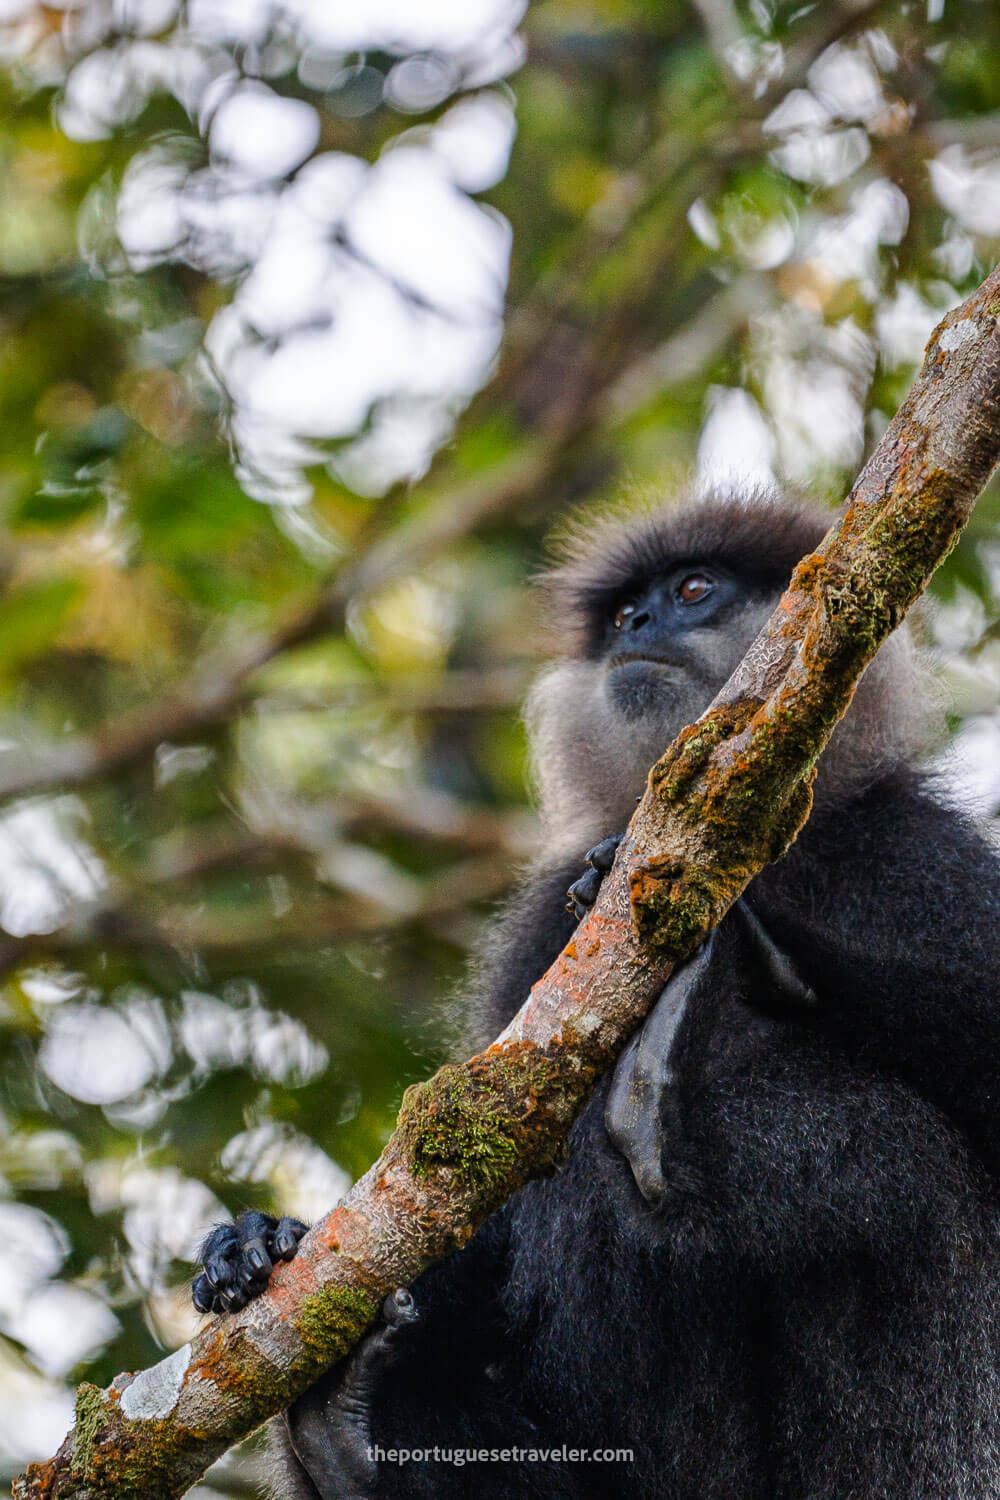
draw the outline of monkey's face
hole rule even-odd
[[[587,651],[574,660],[559,661],[543,673],[532,689],[527,710],[536,775],[547,823],[560,840],[572,845],[624,827],[644,786],[648,770],[681,729],[704,711],[746,652],[776,603],[781,589],[766,588],[713,558],[688,556],[606,600],[589,622]]]
[[[825,514],[791,499],[721,495],[625,520],[581,524],[563,548],[563,560],[543,581],[548,619],[560,658],[540,675],[530,693],[526,710],[536,779],[550,843],[576,852],[627,825],[650,768],[684,726],[699,717],[731,674],[776,605],[796,563],[815,548],[827,527]],[[912,652],[905,637],[896,635],[864,676],[851,710],[822,760],[820,779],[829,795],[844,796],[909,753],[924,727],[914,719],[912,704],[927,695],[917,691]]]
[[[772,610],[778,596],[713,560],[692,558],[624,591],[620,599],[607,608],[598,656],[603,669],[603,691],[610,708],[641,735],[643,720],[657,737],[672,736],[706,706],[731,673]]]

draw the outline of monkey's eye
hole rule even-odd
[[[676,594],[679,601],[685,604],[693,604],[701,601],[711,593],[714,587],[714,581],[703,573],[696,572],[686,576],[677,587]]]
[[[636,613],[637,606],[634,601],[626,601],[619,606],[614,615],[614,627],[619,630],[623,628],[628,620]]]

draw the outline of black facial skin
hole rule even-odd
[[[684,637],[692,631],[716,628],[748,594],[746,586],[720,567],[696,561],[671,570],[667,576],[654,578],[644,587],[621,600],[608,621],[605,653],[614,664],[633,659],[664,660],[669,663],[679,649],[683,651]]]
[[[868,672],[821,766],[812,818],[784,859],[759,874],[701,952],[674,976],[636,1038],[575,1123],[566,1167],[522,1190],[459,1252],[422,1275],[353,1359],[323,1377],[272,1432],[275,1495],[291,1500],[360,1496],[430,1500],[606,1500],[995,1500],[1000,1491],[1000,1002],[1000,866],[995,848],[913,769],[914,709],[923,695],[905,642],[897,639]],[[459,1057],[486,1046],[511,1018],[594,899],[654,758],[707,706],[763,623],[797,560],[816,547],[828,520],[792,501],[715,498],[641,519],[583,528],[546,586],[547,616],[560,654],[532,691],[528,714],[548,847],[488,936],[461,1001],[466,1019]],[[508,1450],[494,1462],[369,1462],[369,1448]],[[609,1463],[511,1455],[510,1450],[628,1448],[633,1457]],[[677,591],[695,574],[711,586],[687,602]]]
[[[604,635],[603,656],[609,671],[609,691],[626,722],[634,722],[650,712],[661,701],[675,696],[677,685],[685,681],[701,685],[706,692],[719,678],[734,653],[725,648],[731,640],[737,651],[744,640],[749,644],[766,619],[773,602],[769,597],[751,591],[745,582],[719,566],[695,561],[660,577],[625,597],[610,614]]]

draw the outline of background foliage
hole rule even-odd
[[[444,1044],[439,1012],[478,930],[535,839],[517,705],[540,639],[526,584],[551,524],[572,506],[729,478],[800,485],[836,503],[903,395],[933,322],[980,281],[1000,253],[1000,11],[987,0],[821,4],[656,0],[443,0],[417,7],[367,0],[347,6],[155,0],[39,6],[8,0],[0,11],[0,1457],[9,1472],[54,1448],[69,1418],[69,1386],[147,1364],[191,1331],[183,1262],[211,1220],[251,1204],[317,1216],[381,1148],[403,1086],[429,1069]],[[994,818],[1000,801],[1000,499],[993,489],[939,580],[923,629],[938,653],[952,736],[949,766],[967,801]],[[205,1486],[231,1495],[253,1492],[253,1448],[218,1467]]]

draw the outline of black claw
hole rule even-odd
[[[247,1243],[244,1249],[244,1257],[247,1263],[247,1267],[253,1275],[267,1279],[272,1269],[272,1262],[267,1252],[262,1239],[257,1239]]]
[[[206,1275],[202,1274],[194,1280],[192,1288],[192,1299],[197,1310],[202,1313],[208,1313],[212,1311],[213,1305],[215,1299],[212,1287]]]
[[[213,1289],[219,1291],[227,1285],[231,1275],[232,1268],[228,1262],[220,1258],[214,1256],[206,1262],[204,1268],[204,1273]]]

